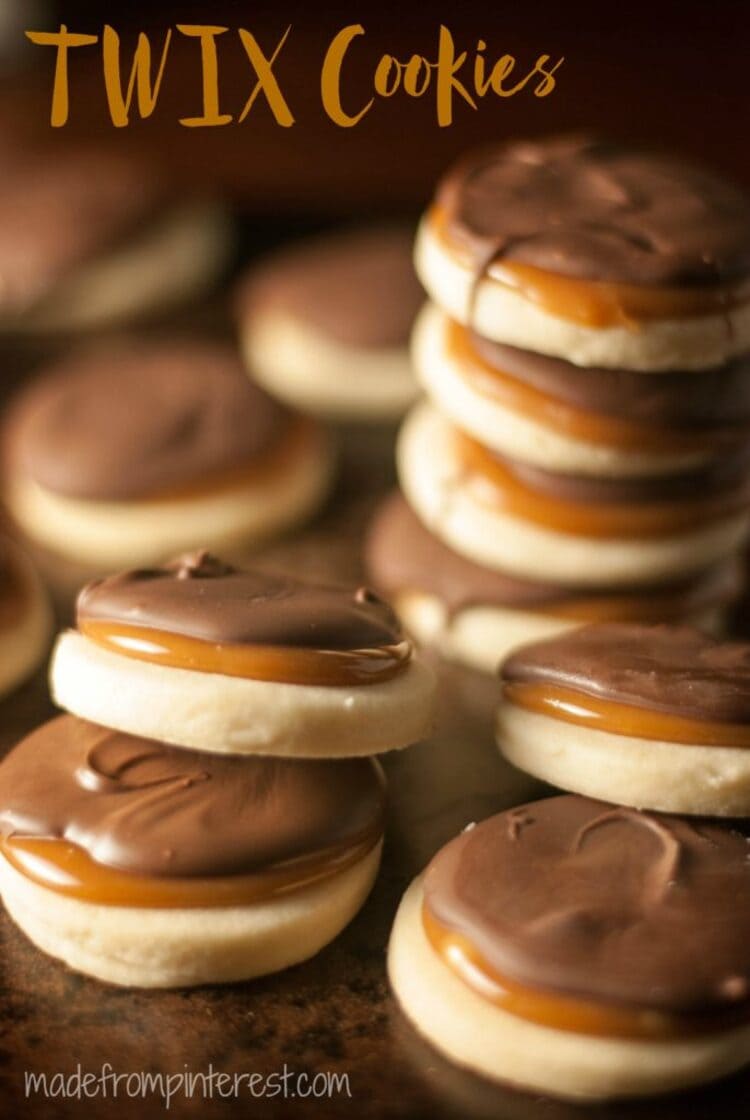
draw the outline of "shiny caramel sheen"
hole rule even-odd
[[[462,376],[482,394],[544,426],[578,440],[604,446],[666,455],[681,451],[698,451],[711,448],[718,438],[729,439],[738,437],[736,431],[714,432],[710,434],[674,431],[575,408],[535,387],[525,384],[513,375],[491,365],[472,346],[468,330],[452,319],[445,324],[445,343]]]
[[[503,682],[504,701],[532,712],[598,731],[619,735],[656,741],[696,745],[750,748],[750,726],[738,724],[696,720],[669,713],[592,696],[579,691],[545,683]]]
[[[554,1029],[603,1037],[661,1039],[676,1038],[730,1028],[750,1018],[750,1007],[733,1008],[724,1012],[692,1017],[667,1014],[659,1011],[588,1002],[584,999],[535,989],[502,976],[486,962],[467,937],[442,925],[430,911],[426,904],[422,907],[423,928],[429,943],[447,966],[469,987],[504,1011],[523,1019]]]
[[[472,485],[478,499],[500,512],[525,520],[535,522],[560,533],[598,538],[657,538],[692,529],[698,524],[705,524],[734,514],[749,506],[750,496],[747,486],[735,485],[720,495],[678,502],[656,501],[642,504],[601,502],[585,504],[547,495],[524,484],[501,459],[494,456],[477,441],[455,429],[453,435],[458,456],[467,471],[466,485]]]
[[[662,287],[587,280],[550,272],[528,264],[506,260],[499,256],[487,263],[477,280],[486,277],[534,304],[550,315],[593,329],[619,327],[632,330],[649,321],[677,320],[724,314],[730,309],[742,306],[750,300],[750,286],[748,282],[687,287]],[[448,215],[435,206],[429,214],[429,224],[449,253],[473,270],[477,266],[470,254],[450,233]]]
[[[79,631],[96,643],[121,655],[171,667],[271,682],[334,687],[374,684],[389,680],[405,668],[411,655],[411,643],[406,640],[379,648],[356,650],[321,650],[304,648],[211,642],[171,632],[113,621],[80,619]]]
[[[243,875],[176,878],[149,876],[106,866],[97,862],[81,847],[62,839],[18,836],[0,837],[0,852],[16,871],[39,885],[64,896],[96,904],[150,908],[205,908],[246,905],[266,901],[329,878],[363,859],[381,838],[380,827],[347,844],[279,865],[261,869]]]

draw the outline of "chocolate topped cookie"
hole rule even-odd
[[[336,419],[385,420],[399,415],[417,391],[410,369],[407,348],[412,322],[424,298],[412,265],[413,231],[398,226],[326,233],[302,245],[285,248],[254,267],[242,285],[237,303],[244,350],[250,372],[277,396],[304,409]]]
[[[49,491],[77,499],[115,501],[145,499],[200,487],[260,460],[282,439],[293,421],[289,413],[258,387],[249,382],[231,348],[218,344],[175,339],[92,349],[70,357],[26,387],[11,406],[5,420],[5,443],[11,472],[25,474]]]
[[[0,837],[64,840],[83,850],[95,863],[147,877],[207,878],[267,871],[301,859],[354,847],[368,838],[374,843],[382,831],[384,788],[378,769],[368,760],[329,760],[322,762],[260,758],[249,759],[190,751],[124,734],[63,715],[30,734],[0,764]]]
[[[207,643],[278,648],[326,652],[371,651],[395,646],[404,641],[398,622],[387,604],[365,588],[353,589],[313,584],[264,572],[237,569],[202,551],[180,557],[164,567],[126,572],[90,584],[79,593],[76,623],[85,631],[89,625],[111,623],[180,635]]]
[[[416,251],[417,272],[434,302],[450,317],[494,342],[567,360],[576,365],[648,372],[712,370],[750,349],[750,196],[718,175],[679,158],[583,137],[556,138],[489,146],[469,153],[448,171],[421,226]]]
[[[497,737],[500,750],[517,766],[563,788],[624,804],[690,814],[726,816],[750,816],[750,645],[719,641],[687,627],[604,623],[580,628],[516,650],[502,665],[503,698],[498,714]]]
[[[453,1061],[485,1076],[543,1093],[582,1101],[661,1094],[720,1077],[750,1060],[750,892],[750,842],[744,830],[640,811],[582,797],[564,796],[522,805],[470,826],[440,850],[406,892],[396,916],[388,953],[389,977],[401,1006],[420,1032]]]
[[[687,627],[601,624],[578,629],[569,634],[520,649],[502,665],[502,679],[509,684],[555,686],[601,699],[672,714],[685,719],[744,725],[750,725],[750,644],[719,641]]]
[[[215,547],[245,548],[305,519],[324,497],[332,476],[332,453],[327,438],[316,423],[291,412],[247,379],[231,347],[206,340],[167,337],[151,341],[117,342],[74,352],[22,389],[9,406],[3,422],[6,503],[22,532],[52,555],[61,555],[82,565],[87,575],[127,565],[152,563],[196,544],[196,526],[200,526],[201,540]]]
[[[449,843],[430,863],[424,878],[425,913],[452,936],[467,938],[484,972],[542,994],[571,997],[593,1004],[658,1012],[678,1018],[684,1030],[701,1029],[711,1017],[750,1020],[750,843],[744,832],[704,822],[695,823],[572,796],[561,796],[513,809],[482,822]]]
[[[549,140],[519,142],[470,152],[442,181],[435,197],[448,235],[470,254],[477,270],[485,270],[498,260],[518,262],[554,273],[591,281],[663,286],[708,285],[750,277],[750,200],[740,189],[707,170],[668,155],[644,152],[589,138],[563,137]]]
[[[333,233],[282,250],[257,267],[241,288],[238,303],[240,315],[259,316],[265,312],[278,313],[305,324],[323,336],[354,349],[376,349],[406,346],[414,317],[424,298],[412,266],[413,230],[385,227]]]
[[[79,594],[76,629],[61,634],[52,658],[51,687],[59,705],[81,717],[120,730],[190,748],[221,753],[322,757],[367,755],[407,745],[424,736],[430,725],[434,687],[432,672],[419,660],[389,606],[370,590],[305,582],[289,576],[237,568],[202,550],[181,556],[163,567],[131,570],[90,584]]]

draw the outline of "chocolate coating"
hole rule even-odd
[[[291,578],[258,571],[238,570],[204,553],[185,554],[165,567],[130,571],[90,583],[78,596],[77,621],[104,620],[157,629],[209,642],[343,651],[371,649],[394,644],[402,640],[399,624],[390,608],[370,591],[305,583]]]
[[[505,573],[484,567],[456,553],[431,533],[418,519],[400,493],[395,492],[383,503],[370,527],[365,548],[365,565],[372,584],[388,597],[411,591],[435,595],[451,615],[474,606],[492,606],[554,614],[556,608],[578,602],[594,602],[598,599],[626,599],[632,594],[643,600],[646,588],[610,590],[522,580]],[[736,564],[721,563],[689,580],[656,586],[652,589],[662,600],[668,597],[668,607],[677,617],[735,599],[740,590],[741,574]]]
[[[323,235],[312,241],[280,251],[255,269],[243,286],[239,302],[240,315],[260,316],[267,312],[282,313],[347,346],[371,349],[406,346],[413,321],[424,297],[414,272],[412,261],[413,230],[387,228],[367,229]]]
[[[175,339],[95,348],[73,355],[23,389],[9,408],[4,427],[5,452],[10,472],[29,476],[48,490],[71,498],[120,501],[143,499],[202,484],[216,476],[252,465],[277,443],[290,419],[287,411],[247,378],[232,348],[220,344]]]
[[[165,185],[151,167],[123,155],[89,149],[76,151],[68,146],[50,153],[14,154],[4,163],[0,189],[0,314],[16,315],[32,308],[78,267],[112,247],[158,210],[165,200]]]
[[[382,827],[384,784],[380,769],[369,760],[302,760],[223,756],[182,749],[117,732],[65,715],[46,723],[26,738],[0,763],[0,834],[60,838],[80,846],[99,864],[151,876],[196,877],[245,874],[358,841]]]
[[[560,137],[488,147],[469,154],[450,171],[439,187],[436,202],[445,217],[447,235],[470,254],[478,273],[485,272],[494,259],[516,262],[579,279],[672,287],[699,285],[746,278],[750,272],[750,200],[742,191],[707,170],[668,156],[631,150],[588,138]]]
[[[743,356],[718,369],[703,371],[698,375],[681,371],[666,371],[656,376],[625,370],[581,367],[556,357],[547,356],[491,341],[471,332],[470,345],[484,362],[521,382],[571,406],[587,412],[621,418],[659,428],[700,432],[718,427],[732,430],[750,423],[750,358]]]
[[[489,966],[505,977],[528,987],[599,1003],[688,1015],[747,1006],[750,989],[750,851],[747,836],[731,828],[617,807],[575,796],[560,796],[503,812],[462,833],[434,856],[424,879],[425,907],[442,925],[465,936]]]
[[[603,624],[587,626],[522,648],[511,654],[500,669],[503,681],[558,686],[598,698],[703,721],[743,724],[750,722],[750,644],[719,641],[690,628],[664,625]]]

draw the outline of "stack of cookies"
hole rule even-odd
[[[434,684],[431,673],[415,658],[390,609],[368,591],[317,586],[233,568],[205,553],[187,554],[165,567],[126,572],[88,585],[78,598],[77,627],[60,635],[51,666],[51,691],[66,713],[31,733],[0,764],[0,889],[7,910],[36,945],[80,971],[113,983],[139,987],[165,987],[242,979],[275,971],[312,956],[347,924],[366,898],[378,869],[383,836],[384,780],[373,755],[423,738],[430,726]]]
[[[402,1006],[417,1028],[451,1059],[484,1075],[573,1100],[647,1096],[715,1080],[750,1061],[750,644],[720,642],[691,628],[613,623],[588,625],[515,651],[502,665],[503,694],[497,721],[498,745],[512,763],[572,792],[515,808],[470,827],[441,850],[408,889],[396,918],[389,954],[389,975]]]
[[[750,202],[741,192],[709,172],[672,160],[577,138],[494,147],[469,155],[445,177],[419,231],[416,268],[432,300],[416,324],[413,350],[417,371],[429,398],[407,417],[397,450],[402,497],[393,498],[373,527],[368,552],[371,579],[389,595],[411,632],[454,659],[491,671],[512,648],[588,621],[680,621],[715,629],[740,589],[738,554],[750,529],[750,477],[747,434],[750,423]]]

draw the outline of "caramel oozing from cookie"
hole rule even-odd
[[[736,283],[678,287],[665,287],[585,280],[552,272],[530,264],[502,259],[495,254],[477,278],[477,283],[485,279],[512,291],[548,314],[590,329],[624,328],[635,332],[641,324],[656,321],[671,321],[726,314],[729,310],[745,305],[750,298],[750,285],[746,280]],[[447,232],[448,215],[434,206],[428,216],[429,225],[450,254],[473,269],[475,264]]]
[[[501,458],[495,456],[476,440],[455,429],[453,436],[458,457],[465,469],[467,484],[472,485],[479,500],[500,511],[524,521],[531,521],[557,532],[577,536],[600,538],[658,538],[681,532],[731,516],[748,506],[747,486],[735,484],[727,487],[725,491],[708,497],[677,501],[657,500],[639,503],[631,501],[586,503],[544,493],[525,484]]]
[[[712,446],[716,441],[712,436],[701,433],[679,432],[575,408],[533,386],[526,385],[510,373],[492,366],[472,346],[468,330],[454,320],[445,326],[445,341],[449,353],[457,363],[463,377],[485,396],[493,399],[503,406],[536,422],[575,439],[595,444],[629,450],[668,454],[680,451],[698,451]]]
[[[723,1012],[690,1017],[670,1014],[660,1011],[596,1003],[535,989],[502,976],[485,961],[467,937],[444,926],[433,916],[425,903],[422,910],[423,927],[429,943],[449,969],[478,994],[510,1014],[546,1027],[580,1034],[619,1038],[670,1039],[730,1028],[747,1019],[747,1009],[730,1008]]]
[[[696,745],[750,748],[750,726],[716,721],[698,720],[593,696],[571,689],[545,683],[522,683],[505,681],[503,685],[503,695],[506,702],[547,717],[608,733],[656,741]]]
[[[380,683],[389,680],[403,670],[411,655],[411,644],[406,640],[379,648],[356,650],[320,650],[303,648],[210,642],[167,631],[136,626],[114,621],[80,619],[80,632],[96,643],[121,655],[166,666],[256,680],[318,686],[342,687]]]
[[[147,876],[106,866],[97,862],[81,847],[62,839],[14,836],[0,838],[0,852],[16,871],[39,885],[64,896],[95,904],[152,908],[204,908],[247,905],[268,900],[303,888],[330,877],[363,859],[380,839],[382,831],[373,829],[353,843],[292,861],[286,864],[262,869],[243,875],[191,878]]]

